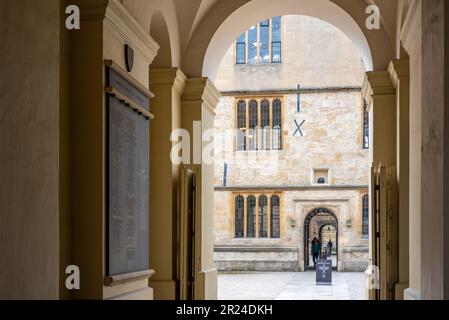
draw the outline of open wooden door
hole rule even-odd
[[[181,300],[194,300],[195,296],[196,278],[200,270],[201,230],[200,210],[201,200],[201,175],[200,166],[192,166],[182,165],[180,171],[180,189],[179,193],[180,199],[178,233],[178,271],[180,284],[179,291],[179,296]]]
[[[377,275],[380,279],[373,279],[372,286],[369,291],[369,296],[371,300],[393,300],[395,284],[398,280],[398,219],[396,171],[394,167],[387,167],[381,165],[378,169],[372,168],[371,187],[372,192],[371,199],[371,263],[378,271]],[[377,273],[374,269],[370,272]]]

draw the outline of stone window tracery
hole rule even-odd
[[[280,197],[278,194],[253,194],[245,195],[239,194],[235,196],[235,239],[249,238],[247,239],[253,238],[266,239],[270,238],[275,239],[279,239],[281,235],[281,220]]]
[[[236,125],[237,129],[236,138],[236,151],[243,151],[282,150],[282,102],[281,98],[267,98],[250,98],[239,98],[236,102]]]
[[[253,26],[238,37],[236,41],[236,64],[250,64],[254,65],[258,64],[281,63],[282,59],[282,43],[281,36],[282,19],[279,15],[270,19],[265,20],[256,25]]]

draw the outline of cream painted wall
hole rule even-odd
[[[0,103],[0,257],[0,299],[59,299],[59,293],[59,77],[60,57],[59,53],[60,1],[55,0],[41,1],[26,0],[18,1],[0,0]]]

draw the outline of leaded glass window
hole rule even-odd
[[[273,102],[273,150],[281,150],[282,148],[282,104],[280,99],[275,99]]]
[[[243,129],[246,128],[246,105],[245,101],[242,101],[242,100],[238,102],[237,111],[237,126],[239,129]]]
[[[280,201],[279,196],[275,195],[271,197],[271,238],[280,238]]]
[[[272,57],[271,62],[275,63],[279,63],[282,61],[281,36],[281,28],[282,24],[280,15],[272,18]]]
[[[245,64],[246,62],[246,33],[244,33],[237,39],[236,48],[236,63],[239,64]]]
[[[282,25],[280,16],[278,16],[265,20],[258,24],[252,27],[237,38],[236,43],[236,64],[257,64],[280,63],[282,59],[282,44],[281,39]]]
[[[267,238],[268,236],[268,197],[264,195],[259,197],[259,238]]]
[[[265,64],[270,63],[270,49],[269,45],[270,41],[270,20],[264,20],[260,25],[260,63]]]
[[[369,235],[369,197],[368,195],[364,195],[362,201],[362,236],[364,239],[368,239]]]
[[[256,100],[252,100],[249,104],[249,129],[247,134],[248,144],[248,150],[256,150],[256,136],[257,132],[256,128],[258,127],[258,119],[259,115],[258,108],[258,103]]]
[[[235,202],[235,237],[238,238],[244,238],[244,197],[242,196],[237,196]]]
[[[258,45],[259,47],[258,40],[258,30],[257,26],[252,26],[248,31],[248,63],[251,64],[256,64],[259,62],[258,59]]]
[[[363,133],[362,131],[363,139],[363,148],[365,149],[369,149],[369,136],[370,132],[369,121],[369,113],[368,106],[366,102],[364,102],[363,115]]]
[[[249,196],[247,199],[247,237],[250,238],[254,238],[256,234],[255,233],[255,226],[256,218],[255,220],[256,210],[256,198],[253,196]]]

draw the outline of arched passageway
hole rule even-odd
[[[333,261],[333,268],[338,268],[338,235],[339,237],[338,228],[339,224],[337,216],[331,210],[324,208],[317,208],[308,213],[304,221],[304,249],[305,269],[310,269],[314,267],[314,262],[311,257],[313,256],[312,249],[312,243],[314,239],[318,239],[320,241],[321,249],[320,257],[325,258],[332,257],[332,255],[327,252],[329,240],[332,240],[332,252],[335,252],[335,261]]]
[[[350,38],[358,49],[367,71],[372,71],[374,67],[374,61],[366,35],[363,30],[350,15],[337,5],[329,1],[323,0],[307,0],[303,1],[289,0],[280,3],[267,0],[257,0],[249,3],[243,6],[231,14],[220,26],[212,38],[205,54],[204,63],[202,69],[203,75],[209,77],[213,82],[216,78],[218,69],[222,58],[228,48],[242,32],[258,22],[278,15],[304,15],[318,18],[331,24],[338,28]]]
[[[198,78],[204,75],[214,78],[216,60],[222,57],[219,46],[227,47],[243,29],[270,15],[299,13],[312,15],[326,20],[346,17],[348,34],[352,33],[362,52],[371,52],[373,73],[368,73],[364,92],[376,123],[375,140],[382,150],[374,155],[376,164],[388,162],[396,166],[395,185],[399,185],[399,220],[400,262],[397,271],[401,274],[393,280],[395,298],[415,299],[440,299],[448,296],[447,247],[444,240],[448,233],[445,197],[448,188],[443,179],[448,166],[445,134],[448,124],[444,117],[447,101],[446,82],[442,72],[448,63],[444,48],[447,36],[443,31],[448,15],[447,2],[434,0],[389,1],[305,0],[270,1],[264,0],[203,1],[153,0],[143,1],[117,0],[99,1],[72,1],[80,5],[83,26],[79,31],[67,30],[61,17],[63,2],[51,1],[44,5],[29,1],[1,3],[6,23],[12,26],[6,30],[4,57],[6,70],[1,74],[9,92],[23,92],[23,83],[40,84],[27,88],[27,95],[14,94],[1,97],[1,105],[17,106],[17,96],[24,96],[29,100],[21,104],[33,106],[34,116],[28,119],[6,117],[1,126],[4,132],[32,132],[32,138],[48,143],[39,149],[33,141],[9,134],[0,135],[9,153],[2,178],[5,182],[4,194],[8,195],[15,190],[22,190],[34,207],[25,206],[21,198],[5,196],[1,211],[11,215],[1,227],[6,239],[13,238],[35,239],[41,245],[32,247],[20,241],[13,251],[6,248],[1,273],[5,275],[0,296],[11,298],[59,298],[64,297],[100,299],[134,293],[132,289],[120,287],[120,295],[103,286],[105,258],[105,189],[104,66],[101,61],[112,59],[124,70],[124,44],[136,47],[135,68],[128,76],[148,90],[148,71],[159,48],[150,35],[157,36],[151,23],[154,11],[160,10],[165,18],[171,41],[172,66],[182,69],[163,71],[175,73],[176,84],[164,82],[167,78],[160,75],[158,86],[167,85],[171,90],[165,97],[158,91],[156,97],[161,105],[181,109],[181,99],[206,104],[212,110],[215,104],[205,80]],[[166,277],[154,285],[154,292],[159,293],[165,285],[173,298],[177,282],[172,256],[167,263],[168,268],[159,267],[156,274]],[[80,266],[84,280],[80,292],[66,292],[64,269],[70,262]],[[382,30],[369,31],[364,28],[367,3],[378,4],[382,12]],[[157,116],[157,121],[163,128],[179,127],[182,116],[178,113]],[[167,190],[178,188],[175,171],[167,159],[167,173],[160,181]],[[25,175],[15,159],[31,159],[42,167],[38,176],[33,172]],[[169,230],[166,224],[160,224],[159,234],[167,233],[169,252],[175,251],[176,229],[173,222]],[[294,6],[308,5],[322,7],[322,13],[335,12],[328,19],[316,12],[289,10],[284,4]],[[40,21],[42,16],[49,17],[41,23],[22,24],[18,18],[23,11],[35,12],[30,21]],[[211,284],[204,296],[214,298],[214,277],[202,272],[202,283]],[[43,72],[29,72],[28,65],[53,57]],[[211,251],[210,224],[205,224],[203,249]],[[163,208],[170,218],[176,215],[176,201]],[[44,284],[36,274],[57,274],[61,275]],[[152,296],[145,280],[138,285],[145,290],[145,297]],[[405,56],[400,54],[401,42],[411,59],[395,60]],[[212,268],[209,257],[202,267],[204,272]],[[41,107],[37,102],[43,97],[52,97]],[[188,88],[184,93],[185,74],[190,78]],[[155,65],[166,66],[163,57],[156,60]],[[35,208],[51,208],[45,216]],[[409,123],[403,120],[409,111],[413,110]],[[36,266],[32,271],[22,269],[21,265]],[[35,180],[47,182],[37,190]],[[49,249],[45,242],[61,245]],[[44,266],[36,263],[36,259],[49,262]],[[46,50],[34,50],[43,44]],[[403,160],[411,160],[409,169]],[[403,208],[409,201],[410,211]],[[231,27],[241,24],[234,32]],[[49,131],[55,139],[48,139]],[[213,184],[205,177],[208,186]],[[394,119],[387,124],[384,119]],[[42,234],[52,237],[43,239]],[[174,118],[180,123],[170,122]]]

